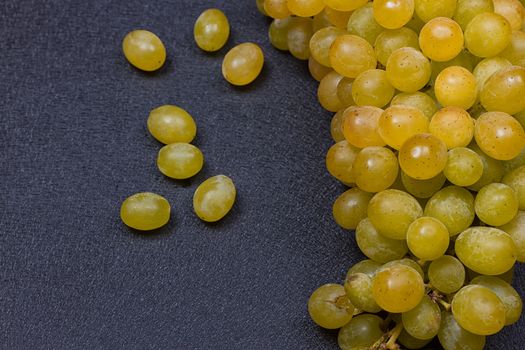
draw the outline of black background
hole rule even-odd
[[[3,0],[0,4],[0,254],[0,348],[11,349],[336,349],[334,334],[315,327],[307,316],[306,301],[312,290],[326,282],[341,282],[348,267],[362,258],[351,233],[338,228],[331,216],[331,202],[345,189],[330,178],[324,167],[324,155],[331,142],[328,129],[331,115],[316,103],[316,82],[308,76],[306,64],[272,48],[267,41],[268,20],[257,12],[254,0],[232,1],[175,0],[137,1],[77,1]],[[187,182],[167,180],[156,168],[155,159],[161,145],[149,135],[145,126],[149,110],[168,102],[189,110],[199,126],[195,144],[203,150],[207,164],[201,173]],[[167,227],[151,235],[138,234],[125,227],[119,219],[120,202],[132,193],[151,190],[166,197],[172,205],[172,219]],[[239,196],[232,212],[217,225],[204,224],[193,215],[191,199],[196,186],[207,177],[223,173],[234,178]],[[121,52],[121,41],[127,32],[142,27],[160,35],[168,51],[168,61],[161,71],[148,75],[129,66]],[[222,79],[220,67],[224,53],[236,44],[249,41],[260,44],[267,59],[262,75],[248,88],[233,88]],[[226,47],[217,54],[204,54],[193,41],[193,23],[201,11],[216,6],[228,15],[233,32]],[[490,340],[488,349],[524,349],[524,319]],[[520,266],[515,283],[523,295],[524,271]]]

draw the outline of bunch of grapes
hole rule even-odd
[[[308,302],[308,310],[313,321],[321,327],[339,330],[338,343],[342,350],[423,348],[436,337],[445,350],[483,350],[485,338],[518,321],[522,311],[522,298],[511,285],[514,263],[525,262],[525,9],[520,0],[256,0],[259,11],[273,19],[269,29],[269,40],[278,50],[286,50],[299,60],[307,60],[312,77],[319,81],[318,100],[325,109],[335,113],[331,123],[331,134],[335,142],[326,155],[326,166],[331,175],[350,188],[334,201],[333,215],[336,222],[345,229],[354,230],[357,244],[367,258],[350,268],[343,284],[326,284],[314,291]]]

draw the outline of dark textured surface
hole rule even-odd
[[[343,188],[330,179],[324,168],[324,154],[330,143],[328,130],[330,114],[322,110],[315,101],[316,82],[309,78],[305,64],[271,48],[266,39],[268,21],[257,12],[253,1],[80,1],[29,1],[3,0],[0,4],[0,190],[0,349],[336,349],[334,335],[311,325],[304,305],[311,291],[322,283],[342,280],[346,269],[360,258],[351,234],[338,228],[331,218],[331,203]],[[171,181],[159,174],[154,163],[160,144],[150,137],[144,125],[150,109],[165,103],[180,105],[193,115],[199,127],[196,143],[205,153],[206,167],[196,178],[186,182]],[[138,191],[153,191],[165,196],[172,203],[173,213],[170,225],[153,235],[139,235],[124,227],[117,216],[122,199]],[[217,225],[204,225],[192,213],[191,200],[195,187],[207,177],[221,173],[231,176],[238,187],[238,201],[229,216]],[[249,40],[262,45],[267,59],[262,76],[249,88],[231,88],[220,76],[221,59],[228,47]],[[140,27],[152,30],[164,40],[170,59],[160,72],[145,75],[126,64],[119,47],[126,32]],[[233,32],[226,49],[211,55],[200,52],[192,40],[193,20],[207,7],[221,7],[229,17]],[[492,340],[488,349],[522,349],[524,319]],[[525,280],[522,266],[515,281],[523,293]]]

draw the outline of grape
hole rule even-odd
[[[410,250],[416,257],[422,260],[434,260],[444,255],[449,245],[449,233],[445,225],[435,218],[429,217],[422,217],[415,220],[409,227],[407,233],[407,243]]]
[[[505,50],[500,53],[501,57],[506,59],[510,61],[514,65],[525,67],[525,32],[521,31],[513,31],[510,44],[507,46]]]
[[[425,295],[416,307],[402,314],[402,320],[404,328],[409,334],[416,338],[425,340],[430,339],[437,335],[440,328],[441,318],[441,314],[439,306],[434,302],[429,297]]]
[[[291,13],[297,16],[304,17],[310,17],[314,16],[323,11],[325,5],[323,0],[287,0],[287,6]]]
[[[476,121],[474,135],[476,142],[482,151],[491,157],[500,160],[508,160],[518,156],[525,146],[525,133],[518,121],[511,116],[503,112],[488,112],[481,115]]]
[[[428,59],[419,51],[410,47],[403,47],[392,52],[387,61],[386,68],[387,77],[391,84],[397,89],[403,92],[415,92],[421,89],[429,82],[431,75],[431,65]]]
[[[486,58],[479,62],[476,66],[473,72],[477,82],[478,90],[479,91],[481,90],[487,80],[495,73],[503,69],[512,65],[507,59],[500,57],[493,57],[491,58]]]
[[[409,28],[403,27],[402,28],[390,30],[383,30],[376,38],[374,46],[377,59],[383,66],[386,66],[389,56],[397,49],[405,47],[410,47],[419,50],[418,34]]]
[[[269,27],[268,35],[270,43],[276,48],[280,50],[287,51],[288,49],[288,43],[287,36],[289,28],[293,20],[291,17],[287,17],[283,19],[277,19],[273,20]]]
[[[308,65],[309,71],[311,75],[315,80],[319,82],[328,74],[333,71],[331,68],[323,66],[314,59],[311,56],[308,60]]]
[[[419,35],[419,44],[423,53],[432,60],[439,61],[447,61],[452,59],[458,55],[462,50],[464,41],[463,33],[460,26],[454,21],[445,17],[439,17],[429,20],[422,29]],[[431,2],[435,5],[435,0]]]
[[[344,109],[344,107],[338,97],[337,92],[338,85],[343,77],[334,71],[327,74],[321,81],[318,87],[317,97],[322,107],[329,111],[334,112]]]
[[[373,46],[378,35],[382,32],[384,28],[379,25],[376,21],[374,17],[373,10],[373,4],[369,2],[364,6],[357,9],[352,13],[347,23],[347,27],[348,33],[359,36],[363,38],[368,41]]]
[[[459,147],[465,147],[470,144],[474,135],[474,119],[472,119],[468,112],[461,108],[452,106],[441,108],[438,112],[436,112],[430,121],[429,128],[430,133],[445,143],[448,149]]]
[[[150,31],[142,30],[134,30],[126,35],[122,43],[122,50],[127,60],[135,67],[144,71],[155,71],[162,67],[166,59],[166,51],[164,45],[159,37]]]
[[[511,40],[511,27],[507,20],[504,17],[494,13],[485,12],[476,15],[467,25],[464,34],[466,48],[475,55],[481,57],[492,57],[497,55],[505,49]]]
[[[438,75],[445,69],[449,67],[455,66],[459,66],[464,68],[470,71],[472,71],[479,58],[474,56],[466,50],[462,50],[457,56],[450,60],[441,62],[435,61],[431,61],[432,72],[431,76],[430,85],[434,85]],[[429,91],[430,94],[433,91]]]
[[[407,192],[418,198],[429,198],[442,188],[446,180],[446,179],[443,173],[440,173],[434,177],[429,179],[424,180],[420,180],[414,179],[410,177],[403,172],[401,172],[401,180],[403,185]]]
[[[451,294],[459,290],[465,284],[465,269],[462,263],[455,257],[449,255],[445,255],[431,262],[428,271],[429,280],[432,286],[442,293],[447,294]]]
[[[489,289],[479,285],[470,285],[462,288],[454,297],[452,303],[452,311],[454,318],[460,326],[470,332],[480,335],[490,335],[498,332],[505,326],[505,307],[496,294]]]
[[[373,146],[385,146],[384,142],[378,133],[378,121],[383,111],[379,108],[371,106],[348,107],[344,112],[343,115],[342,131],[347,141],[356,147],[363,148]]]
[[[296,58],[300,60],[308,60],[310,56],[310,52],[309,45],[311,38],[313,34],[313,29],[312,20],[308,18],[293,17],[292,22],[289,27],[287,35],[287,39],[288,49],[292,55]]]
[[[378,269],[382,266],[381,264],[375,261],[369,259],[365,259],[357,263],[350,268],[347,273],[347,278],[351,275],[357,273],[363,273],[371,277],[373,277]]]
[[[327,27],[333,27],[328,18],[326,15],[325,11],[323,11],[313,17],[312,23],[313,33],[315,33],[320,30]]]
[[[310,40],[309,45],[311,56],[319,63],[327,67],[331,67],[329,53],[330,48],[333,43],[338,36],[342,35],[346,32],[342,29],[330,26],[322,29],[314,33]]]
[[[476,15],[487,12],[489,13],[493,12],[494,8],[492,0],[458,0],[455,14],[454,14],[453,18],[461,27],[464,31],[466,29],[467,25]]]
[[[376,194],[369,203],[367,212],[370,221],[380,234],[389,238],[402,240],[406,238],[406,233],[410,224],[416,219],[422,216],[423,211],[417,200],[408,193],[393,189],[389,189]]]
[[[354,182],[354,177],[352,171],[353,164],[359,150],[346,141],[341,141],[332,146],[327,153],[326,158],[326,166],[329,173],[341,182],[349,184]]]
[[[517,261],[521,262],[525,262],[525,212],[519,211],[515,218],[506,224],[498,228],[510,235],[516,246],[517,250]]]
[[[362,72],[367,70],[376,68],[377,63],[373,47],[364,39],[355,35],[341,35],[336,38],[331,47],[329,53],[331,64],[334,70],[345,77],[354,78],[358,76]]]
[[[480,156],[475,152],[467,148],[462,147],[458,147],[450,150],[449,149],[447,163],[443,172],[449,182],[450,181],[454,185],[466,187],[475,184],[480,179],[483,173],[483,162]]]
[[[385,263],[394,260],[400,259],[407,254],[408,250],[407,243],[403,240],[398,240],[389,238],[381,235],[377,231],[368,218],[364,218],[358,225],[355,232],[357,245],[360,249],[368,258],[381,263]]]
[[[410,258],[402,258],[404,259],[394,260],[390,261],[382,265],[382,268],[385,268],[390,267],[396,265],[402,265],[410,267],[417,271],[424,280],[425,274],[423,270],[419,264],[412,259]]]
[[[480,92],[480,102],[487,111],[498,111],[513,114],[517,113],[525,109],[525,99],[521,98],[525,95],[525,68],[517,66],[512,66],[503,69],[493,74],[485,83]]]
[[[217,9],[208,9],[201,14],[196,21],[194,27],[194,38],[198,46],[204,51],[213,52],[222,48],[226,43],[230,34],[230,26],[227,18],[223,12]]]
[[[494,12],[504,17],[509,23],[513,31],[517,31],[522,29],[523,21],[524,21],[525,9],[519,0],[493,0],[494,6]]]
[[[378,121],[378,133],[385,143],[398,151],[404,143],[411,137],[417,134],[423,133],[428,130],[429,121],[421,111],[414,107],[402,105],[393,105],[384,110]]]
[[[253,81],[259,76],[264,64],[264,56],[262,51],[258,45],[251,43],[242,43],[231,49],[225,56],[222,65],[222,73],[225,79],[231,84],[239,86],[247,85]]]
[[[373,296],[379,306],[389,312],[399,313],[408,311],[417,306],[425,295],[425,289],[422,278],[418,272],[412,268],[407,266],[398,264],[390,267],[379,269],[372,279],[372,290]]]
[[[388,29],[395,29],[403,27],[411,19],[414,12],[414,0],[375,0],[373,3],[374,16],[377,22],[382,26]]]
[[[456,186],[448,186],[435,193],[430,199],[425,206],[424,215],[433,217],[441,221],[447,228],[451,236],[454,236],[460,233],[469,227],[472,223],[475,216],[474,203],[474,199],[471,193],[466,189]]]
[[[519,320],[523,308],[523,304],[520,296],[514,288],[510,284],[499,278],[492,276],[478,276],[471,281],[471,284],[484,286],[494,292],[504,304],[506,311],[506,321],[505,325],[511,325]]]
[[[351,275],[347,276],[344,287],[347,295],[350,301],[357,309],[362,310],[366,312],[376,313],[382,310],[377,304],[372,296],[371,277],[366,274],[362,273],[356,273]]]
[[[447,147],[441,140],[430,134],[416,134],[405,141],[399,152],[399,164],[402,170],[409,176],[415,179],[423,180],[433,178],[443,171],[447,162]]]
[[[121,220],[128,226],[134,229],[145,231],[153,230],[162,227],[169,221],[170,215],[170,205],[164,197],[154,193],[145,192],[143,193],[137,193],[125,199],[121,206],[120,213]]]
[[[339,11],[351,11],[363,6],[369,1],[367,0],[350,0],[352,1],[344,0],[324,0],[324,2],[326,6]]]
[[[364,314],[355,317],[346,325],[339,330],[338,337],[338,345],[341,350],[362,350],[367,349],[383,336],[383,329],[382,331],[383,320],[376,315]]]
[[[504,174],[504,170],[502,162],[498,160],[492,158],[488,156],[474,143],[468,147],[479,155],[483,163],[483,173],[480,179],[474,184],[468,187],[469,189],[474,191],[478,191],[484,186],[494,182],[500,182]]]
[[[352,86],[354,79],[344,77],[344,78],[339,81],[337,88],[337,95],[340,101],[343,105],[343,106],[347,107],[356,105],[355,101],[353,100],[352,93]]]
[[[443,106],[455,106],[467,109],[473,106],[477,97],[477,83],[473,74],[465,68],[458,66],[452,66],[446,68],[440,72],[435,81],[434,90],[438,102]]]
[[[419,18],[423,21],[428,23],[428,22],[437,17],[447,18],[451,18],[454,14],[456,9],[457,4],[457,0],[442,0],[438,2],[431,0],[415,0],[415,12]]]
[[[323,285],[313,292],[308,301],[308,309],[310,316],[315,323],[324,328],[329,329],[335,329],[340,328],[346,324],[352,319],[354,308],[346,296],[345,290],[343,286],[338,284],[326,284]]]
[[[455,251],[457,256],[465,266],[480,274],[491,275],[496,275],[501,274],[509,270],[515,264],[517,253],[517,249],[511,237],[503,231],[495,228],[487,227],[471,227],[460,234],[456,240],[455,245]]]
[[[405,330],[403,330],[400,334],[397,340],[403,346],[408,349],[421,349],[426,345],[432,340],[424,340],[416,338],[412,336]]]
[[[357,76],[352,85],[352,95],[353,99],[358,106],[364,106],[366,105],[378,107],[383,107],[387,105],[394,95],[395,89],[389,82],[386,76],[386,72],[384,70],[376,69],[373,69],[362,72]]]
[[[516,191],[509,186],[501,183],[492,183],[481,188],[476,197],[475,202],[475,210],[478,217],[485,223],[492,226],[501,226],[511,221],[516,216],[519,207],[519,203]]]
[[[197,129],[195,122],[189,113],[179,107],[171,105],[163,105],[152,110],[149,115],[147,122],[147,126],[149,131],[155,139],[164,144],[169,144],[179,142],[189,143],[194,139]]]
[[[439,341],[443,347],[444,350],[483,350],[485,345],[485,336],[474,334],[462,328],[456,321],[450,312],[442,312],[442,323],[438,335]]]
[[[335,114],[334,115],[331,121],[331,126],[330,130],[332,138],[336,143],[345,140],[345,136],[344,136],[342,128],[342,124],[344,119],[344,110],[341,110]]]
[[[157,161],[157,165],[162,174],[173,179],[187,179],[197,174],[202,169],[204,162],[204,158],[202,152],[196,147],[187,143],[172,143],[161,148],[158,154]]]
[[[333,215],[335,220],[338,225],[346,229],[356,229],[358,223],[366,217],[368,204],[374,194],[365,192],[357,188],[349,189],[337,198],[333,205]]]
[[[352,13],[351,11],[339,11],[334,9],[330,7],[325,7],[324,11],[326,16],[331,24],[336,27],[342,29],[346,29],[350,17]]]
[[[516,157],[509,160],[503,161],[502,162],[505,173],[511,172],[513,170],[525,165],[525,147]]]
[[[389,149],[384,147],[371,146],[373,147],[367,147],[361,150],[356,157],[352,169],[356,185],[361,189],[365,191],[374,193],[388,189],[396,180],[399,169],[396,155]]]
[[[287,0],[265,0],[264,3],[264,9],[267,15],[275,19],[280,19],[288,17],[291,15],[287,5]]]
[[[418,91],[413,93],[400,93],[394,96],[391,101],[391,105],[406,105],[414,107],[420,110],[430,121],[432,117],[438,110],[436,103],[433,98],[426,94]],[[472,129],[473,131],[473,124]]]
[[[201,220],[208,222],[215,222],[220,220],[230,211],[235,201],[236,195],[236,189],[232,180],[228,177],[224,175],[219,175],[209,178],[199,185],[194,194],[193,201],[194,211]]]

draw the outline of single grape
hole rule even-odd
[[[492,158],[500,160],[509,160],[519,155],[525,146],[525,132],[517,120],[506,113],[502,112],[488,112],[481,115],[476,121],[474,135],[476,142],[482,151]]]
[[[375,261],[369,259],[365,259],[355,264],[349,269],[347,273],[347,277],[355,273],[363,273],[371,277],[373,277],[378,269],[382,266],[381,264]]]
[[[415,179],[423,180],[433,178],[443,171],[447,162],[447,147],[441,140],[430,134],[416,134],[405,141],[399,152],[399,164],[402,170],[409,176]]]
[[[374,48],[377,59],[383,66],[386,66],[389,56],[397,49],[405,47],[411,47],[417,50],[419,50],[418,34],[412,30],[406,27],[401,27],[401,28],[389,30],[385,29],[377,36],[374,44]]]
[[[474,334],[462,328],[456,321],[451,312],[442,312],[442,323],[438,335],[438,339],[444,350],[483,350],[485,346],[486,338],[485,336]]]
[[[262,51],[258,45],[251,43],[244,43],[236,46],[229,51],[225,56],[222,65],[222,73],[225,79],[231,84],[241,86],[246,85],[254,81],[259,76],[264,64],[264,56]]]
[[[430,121],[432,117],[438,110],[437,104],[435,100],[427,94],[418,91],[413,93],[400,93],[394,96],[391,101],[391,105],[406,105],[414,107],[420,110]]]
[[[401,180],[404,187],[406,191],[417,198],[429,198],[442,188],[446,180],[446,179],[443,173],[440,173],[434,177],[429,179],[424,180],[420,180],[414,179],[410,177],[403,172],[401,172]]]
[[[204,162],[204,158],[202,152],[196,147],[187,143],[172,143],[161,148],[158,154],[157,161],[157,165],[162,174],[173,179],[187,179],[197,174],[202,169]]]
[[[384,142],[378,133],[378,121],[383,111],[382,109],[371,106],[353,106],[346,109],[343,113],[342,131],[347,141],[356,147],[363,148],[373,146],[385,146]]]
[[[356,9],[365,5],[368,1],[366,0],[350,0],[352,1],[344,0],[324,0],[324,2],[326,6],[339,11],[352,11]]]
[[[309,45],[311,38],[313,34],[313,24],[312,19],[309,18],[293,17],[289,29],[288,27],[287,39],[288,49],[292,55],[296,58],[300,60],[308,60],[310,56],[310,52]]]
[[[431,262],[427,273],[432,286],[442,293],[447,294],[451,294],[459,290],[464,285],[466,272],[462,263],[455,257],[449,255],[445,255]]]
[[[487,12],[490,13],[494,11],[493,0],[458,0],[457,2],[456,11],[453,18],[461,27],[464,31],[466,29],[467,25],[476,15]]]
[[[339,99],[339,100],[345,108],[356,105],[355,101],[353,100],[352,93],[352,86],[354,79],[353,79],[345,77],[339,81],[337,88],[337,95]]]
[[[483,173],[480,179],[474,184],[467,188],[473,191],[478,191],[484,186],[494,182],[500,182],[503,176],[504,172],[504,168],[502,162],[498,160],[492,158],[487,155],[474,143],[468,147],[479,155],[483,163]]]
[[[310,17],[314,16],[323,11],[325,5],[323,0],[287,0],[287,6],[291,13],[297,16],[304,17]]]
[[[288,8],[287,4],[287,0],[265,0],[264,3],[264,9],[267,15],[275,19],[282,19],[290,16],[292,14],[291,13]]]
[[[324,11],[326,16],[331,24],[336,27],[342,29],[346,29],[350,17],[353,12],[351,11],[341,11],[334,9],[330,7],[325,7]]]
[[[385,147],[372,146],[362,149],[356,156],[352,169],[356,185],[361,189],[368,192],[375,193],[388,189],[395,181],[398,175],[399,167],[396,155],[389,149]]]
[[[354,78],[358,76],[362,72],[367,70],[376,68],[377,63],[373,47],[364,39],[355,35],[341,35],[336,38],[331,47],[329,52],[330,62],[334,70],[345,77]]]
[[[366,274],[362,273],[356,273],[346,277],[344,286],[345,288],[346,294],[350,301],[357,309],[362,310],[366,312],[376,313],[382,310],[377,304],[374,299],[372,295],[372,286],[371,277]]]
[[[123,41],[122,46],[123,52],[127,60],[135,67],[144,71],[155,71],[162,67],[166,59],[166,50],[160,38],[152,32],[145,30],[134,30],[126,35]]]
[[[149,131],[155,139],[164,144],[168,144],[180,142],[187,143],[191,142],[195,137],[197,129],[195,122],[189,113],[179,107],[171,105],[163,105],[152,110],[149,115],[147,122],[147,126]]]
[[[510,25],[504,17],[495,13],[485,12],[476,15],[466,26],[464,34],[466,48],[475,55],[481,57],[491,57],[496,56],[505,49],[511,40],[511,34],[512,30]]]
[[[365,192],[357,188],[349,189],[337,198],[333,205],[333,215],[335,220],[338,225],[346,229],[355,230],[360,221],[366,218],[368,204],[373,196],[373,194]]]
[[[519,207],[518,197],[516,191],[511,187],[501,183],[492,183],[480,189],[475,199],[475,210],[478,217],[485,223],[492,226],[500,226],[509,222],[517,215]]]
[[[513,65],[525,67],[525,32],[518,30],[512,32],[511,42],[500,54],[501,57],[506,59],[512,63]]]
[[[323,66],[314,59],[311,56],[308,60],[308,65],[309,71],[311,75],[315,80],[319,82],[328,74],[333,71],[331,68]],[[288,48],[287,44],[286,47]]]
[[[287,17],[282,19],[274,19],[270,25],[268,31],[268,35],[270,43],[276,48],[280,50],[287,51],[288,49],[288,42],[287,37],[290,26],[293,21],[292,17]]]
[[[505,68],[512,66],[511,62],[504,58],[499,56],[497,57],[486,58],[479,62],[474,69],[473,73],[477,81],[478,91],[481,91],[487,80],[495,73]]]
[[[341,141],[332,146],[327,153],[326,158],[326,166],[329,173],[341,182],[349,184],[353,183],[355,179],[352,170],[353,164],[359,150],[346,141]]]
[[[309,45],[311,56],[319,63],[327,67],[331,67],[329,52],[330,48],[337,37],[346,33],[347,32],[342,29],[331,26],[318,30],[314,33],[310,40]]]
[[[385,71],[380,69],[370,69],[359,74],[354,81],[352,85],[352,95],[353,99],[358,106],[367,106],[384,107],[390,102],[395,93],[395,89],[388,80]]]
[[[343,77],[336,72],[332,71],[325,76],[321,81],[318,87],[317,96],[318,100],[322,107],[329,111],[334,112],[344,109],[343,105],[339,99],[337,92],[338,92],[338,85]]]
[[[224,175],[219,175],[209,178],[199,185],[194,194],[193,199],[193,203],[194,211],[201,220],[208,222],[216,222],[223,218],[232,208],[236,197],[236,189],[232,180],[228,177]]]
[[[411,47],[402,47],[392,52],[389,57],[386,64],[386,69],[387,77],[391,84],[397,89],[403,92],[415,92],[421,89],[429,82],[432,72],[430,61],[419,51]]]
[[[128,226],[134,229],[145,231],[153,230],[162,227],[169,221],[170,215],[170,205],[164,197],[154,193],[145,192],[143,193],[137,193],[125,199],[121,206],[120,213],[121,220]]]
[[[430,339],[437,335],[440,328],[441,318],[441,312],[439,306],[431,300],[429,296],[425,295],[417,306],[411,310],[402,313],[402,320],[404,328],[409,334],[416,338],[425,340]]]
[[[416,257],[422,260],[434,260],[444,255],[448,248],[450,239],[448,230],[445,225],[435,218],[429,217],[422,217],[415,220],[409,227],[407,233],[407,243],[410,250]]]
[[[525,68],[517,66],[512,66],[503,69],[493,74],[484,84],[480,91],[480,102],[487,111],[498,111],[510,114],[515,114],[525,109],[525,99],[521,98],[525,95]]]
[[[378,132],[383,141],[389,146],[397,150],[401,149],[402,145],[410,138],[415,135],[423,133],[428,131],[429,120],[420,110],[414,107],[403,105],[392,105],[384,110],[378,121]]]
[[[367,349],[383,336],[383,332],[382,328],[383,322],[381,318],[375,315],[363,314],[353,318],[351,321],[340,329],[338,335],[338,345],[341,350],[362,350]]]
[[[382,268],[385,268],[390,267],[396,265],[402,265],[410,267],[417,271],[423,279],[425,278],[425,274],[421,266],[417,262],[410,258],[402,258],[404,259],[393,260],[386,263],[382,265]]]
[[[443,172],[449,182],[450,181],[454,185],[466,187],[475,184],[481,177],[483,173],[483,162],[480,156],[476,152],[464,147],[457,147],[448,151],[447,163]]]
[[[443,106],[455,106],[467,109],[473,106],[477,97],[477,83],[473,74],[465,68],[458,66],[452,66],[446,68],[440,72],[435,81],[434,90],[438,102]]]
[[[525,262],[525,212],[519,211],[515,218],[508,223],[498,228],[510,235],[516,246],[517,250],[517,261],[521,262]]]
[[[358,224],[355,232],[357,245],[362,252],[369,258],[375,261],[382,263],[400,259],[407,254],[408,250],[407,243],[403,240],[393,239],[380,235],[367,217]]]
[[[370,2],[365,5],[353,11],[347,23],[347,29],[348,33],[359,36],[363,38],[368,41],[373,46],[378,35],[382,32],[384,28],[376,22],[374,17],[373,4]]]
[[[230,26],[226,15],[221,11],[217,9],[208,9],[201,14],[196,21],[194,27],[194,38],[198,46],[204,51],[213,52],[222,48],[226,43],[230,34]]]
[[[373,3],[374,16],[377,22],[382,26],[388,29],[396,29],[402,27],[410,21],[414,12],[414,0],[375,0]]]
[[[310,316],[315,323],[324,328],[329,329],[335,329],[340,328],[346,324],[352,319],[354,308],[347,298],[345,290],[343,286],[338,284],[326,284],[323,285],[313,292],[308,301],[308,309]]]
[[[525,9],[520,0],[493,0],[494,6],[494,12],[504,17],[509,23],[513,31],[517,31],[522,29],[523,23],[525,19]]]
[[[343,133],[343,125],[342,125],[344,118],[344,110],[340,110],[335,114],[334,115],[331,121],[331,125],[330,130],[332,138],[336,143],[345,140],[345,137]]]
[[[423,53],[432,60],[441,62],[450,60],[457,56],[463,49],[464,39],[462,29],[456,22],[449,18],[445,17],[436,17],[427,22],[419,34],[419,45]],[[433,0],[431,3],[436,4]]]
[[[435,113],[430,121],[429,128],[430,133],[445,143],[448,149],[459,147],[465,147],[470,144],[474,136],[474,120],[467,111],[459,107],[450,106],[441,109]]]

